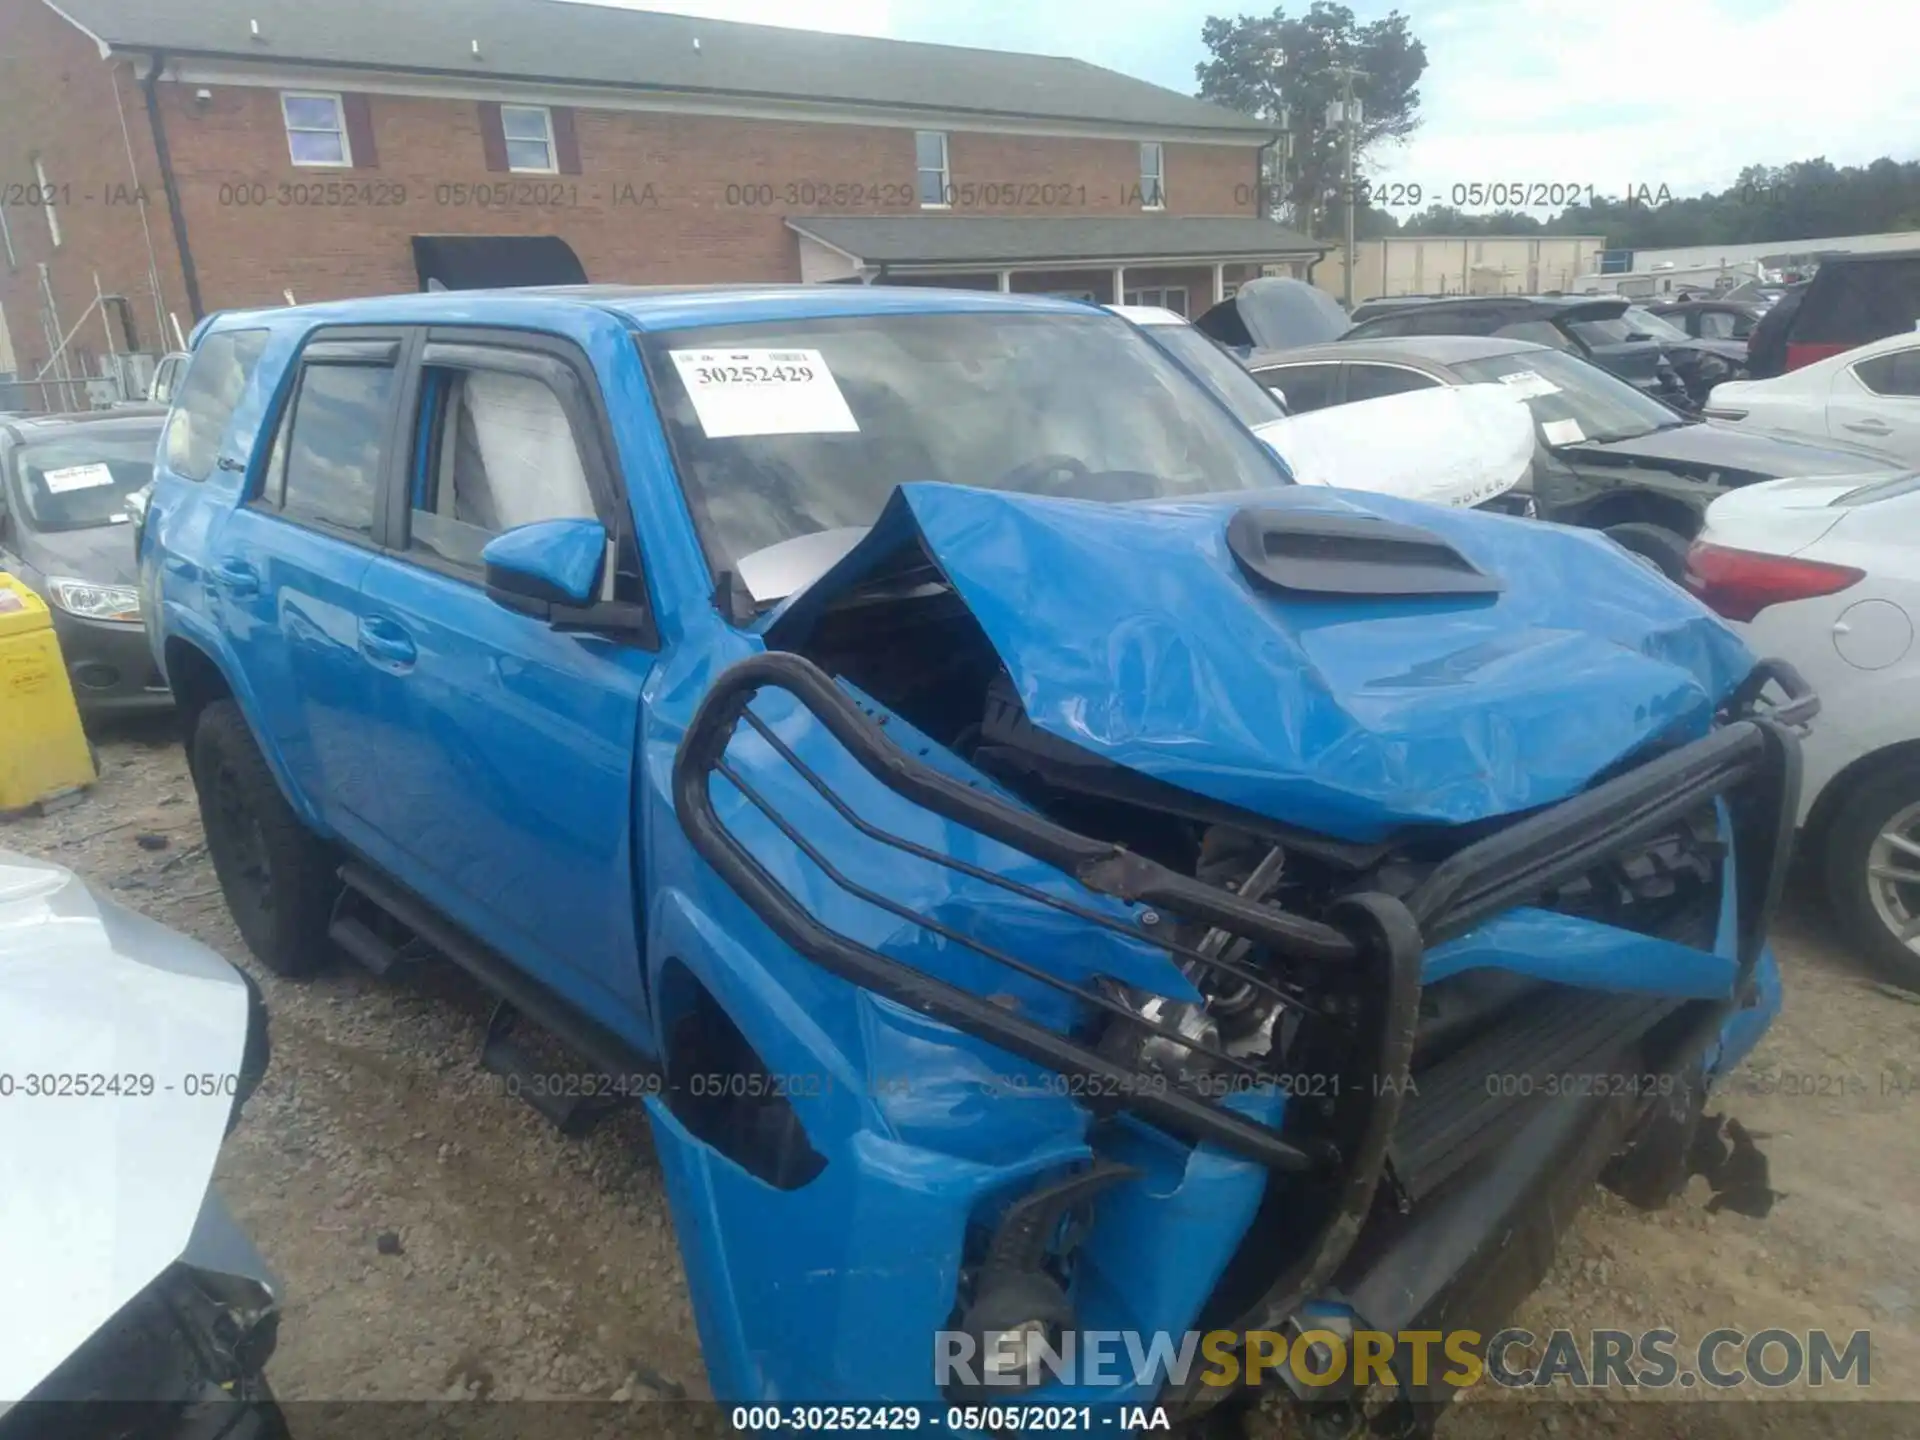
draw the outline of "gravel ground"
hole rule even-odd
[[[582,1140],[567,1140],[475,1064],[489,1001],[463,974],[436,964],[381,982],[346,962],[301,985],[259,971],[228,918],[206,853],[183,756],[165,722],[100,735],[102,781],[81,805],[0,829],[0,844],[66,864],[132,907],[204,941],[260,976],[273,1015],[273,1066],[222,1158],[217,1183],[286,1285],[287,1303],[271,1380],[283,1398],[301,1401],[704,1397],[708,1391],[660,1175],[639,1115],[616,1116]],[[1782,1198],[1765,1221],[1709,1209],[1702,1180],[1671,1209],[1650,1217],[1601,1192],[1580,1217],[1553,1273],[1516,1320],[1530,1329],[1670,1326],[1688,1343],[1714,1328],[1872,1331],[1872,1399],[1920,1400],[1920,1209],[1914,1205],[1920,1004],[1865,977],[1832,942],[1818,906],[1797,895],[1776,935],[1789,986],[1785,1015],[1726,1095],[1726,1108],[1762,1137]],[[1652,1405],[1620,1397],[1577,1409],[1523,1405],[1508,1394],[1457,1406],[1449,1435],[1588,1433],[1654,1437],[1733,1434],[1725,1404]],[[1920,1428],[1909,1406],[1738,1406],[1738,1433],[1898,1435]],[[628,1433],[661,1434],[665,1407],[650,1407]],[[1770,1399],[1856,1398],[1851,1383],[1842,1397],[1789,1388]],[[1251,1427],[1261,1438],[1285,1433],[1270,1412]]]

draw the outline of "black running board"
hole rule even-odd
[[[500,1048],[514,1019],[524,1018],[554,1036],[596,1068],[594,1092],[636,1096],[657,1093],[663,1084],[660,1067],[627,1041],[585,1015],[448,919],[426,902],[355,860],[341,867],[340,876],[347,888],[393,919],[422,942],[469,973],[507,1007],[507,1014],[497,1009],[488,1029],[489,1048],[500,1065],[499,1074],[526,1074],[526,1067],[513,1064],[520,1047]],[[578,1116],[534,1105],[564,1130]],[[520,1093],[532,1104],[539,1087],[527,1085]]]
[[[1462,1049],[1412,1077],[1414,1090],[1405,1100],[1389,1151],[1390,1173],[1404,1200],[1417,1205],[1489,1149],[1507,1141],[1532,1112],[1560,1093],[1590,1099],[1635,1092],[1639,1077],[1614,1073],[1618,1060],[1636,1041],[1685,1002],[1676,999],[1557,987],[1520,1007]]]

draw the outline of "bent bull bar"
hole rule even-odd
[[[1331,908],[1329,924],[1256,903],[979,791],[905,753],[822,669],[796,654],[774,651],[740,661],[720,676],[697,710],[675,760],[675,811],[694,848],[784,942],[829,972],[1026,1059],[1082,1081],[1094,1105],[1127,1110],[1193,1142],[1211,1142],[1281,1172],[1343,1175],[1369,1195],[1382,1165],[1411,1056],[1423,949],[1543,894],[1659,833],[1713,797],[1725,797],[1734,823],[1742,987],[1752,973],[1783,879],[1799,789],[1799,751],[1792,729],[1815,714],[1819,702],[1796,672],[1780,662],[1763,663],[1729,703],[1725,723],[1709,734],[1455,852],[1404,899],[1377,893],[1345,897]],[[1067,981],[854,882],[768,802],[726,757],[742,723],[758,735],[853,828],[870,840],[1167,952],[1174,958],[1309,1010],[1312,1003],[1267,976],[1170,938],[1174,925],[1133,925],[884,831],[857,814],[749,706],[761,689],[787,690],[878,781],[923,808],[1042,861],[1101,895],[1143,904],[1247,940],[1286,961],[1375,968],[1379,983],[1368,986],[1374,1108],[1351,1155],[1291,1139],[1205,1095],[1184,1091],[984,998],[849,939],[819,922],[725,827],[712,804],[711,776],[721,775],[839,888],[874,906],[1255,1081],[1278,1083],[1280,1077],[1145,1018],[1111,994]],[[1759,692],[1775,680],[1789,698],[1779,709],[1759,710]]]

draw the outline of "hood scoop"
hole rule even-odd
[[[1365,514],[1333,514],[1249,507],[1235,514],[1226,528],[1227,545],[1242,573],[1255,587],[1284,593],[1388,597],[1490,595],[1503,591],[1503,581],[1479,568],[1444,538],[1430,530]]]

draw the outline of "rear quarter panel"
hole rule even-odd
[[[164,433],[156,459],[154,490],[142,539],[139,574],[148,618],[149,640],[162,673],[167,675],[169,642],[192,645],[214,663],[232,691],[284,793],[306,824],[326,833],[317,806],[293,784],[283,753],[265,722],[261,696],[229,640],[208,577],[232,513],[257,482],[271,436],[269,425],[293,371],[293,362],[314,324],[305,321],[233,325],[232,329],[267,328],[270,336],[229,421],[218,453],[246,460],[244,472],[213,468],[205,480],[190,480],[169,468]],[[176,422],[177,412],[169,412],[169,427]]]
[[[1751,622],[1733,627],[1742,631],[1756,655],[1783,657],[1799,669],[1821,698],[1821,711],[1802,747],[1803,769],[1800,819],[1804,823],[1829,785],[1850,766],[1896,745],[1920,741],[1920,647],[1915,644],[1915,626],[1920,626],[1920,548],[1909,538],[1920,532],[1920,494],[1856,507],[1818,540],[1795,551],[1798,559],[1853,566],[1867,572],[1865,580],[1835,594],[1770,606]],[[1852,642],[1871,633],[1876,637],[1894,636],[1877,654],[1861,656]],[[1856,650],[1856,657],[1876,662],[1872,668],[1851,662],[1841,646]],[[1723,543],[1740,545],[1737,532],[1723,537],[1708,533]],[[1904,647],[1897,647],[1897,636],[1906,635]]]

